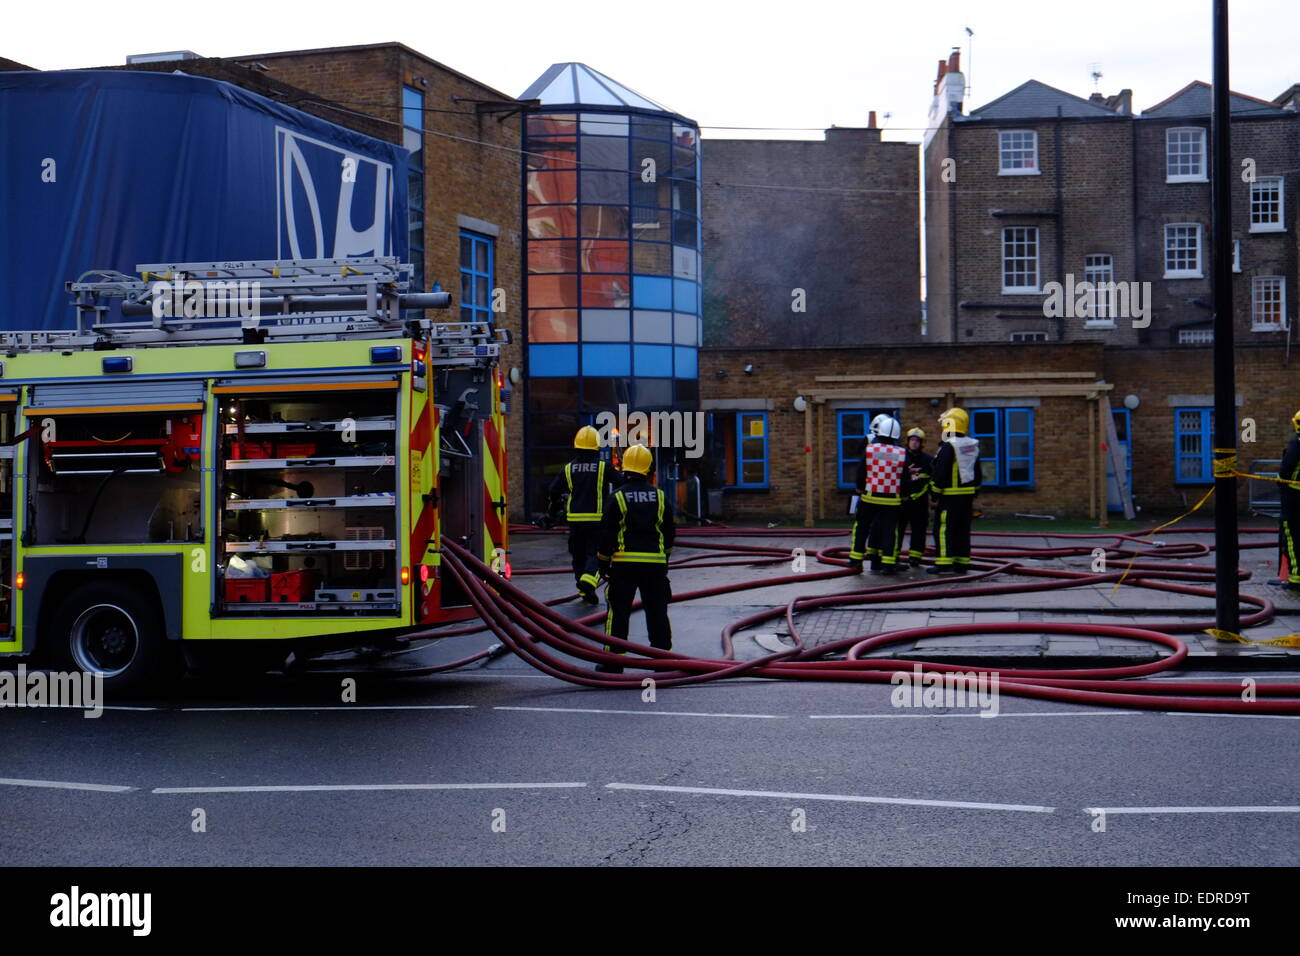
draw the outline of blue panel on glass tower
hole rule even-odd
[[[697,349],[690,347],[674,346],[675,355],[676,377],[681,378],[698,378],[698,372]]]
[[[674,279],[674,298],[676,311],[695,312],[698,304],[698,285],[690,280],[680,279]]]
[[[655,277],[635,275],[633,279],[633,295],[634,307],[640,309],[671,310],[672,306],[672,279]]]
[[[582,345],[583,375],[596,377],[631,376],[631,362],[630,347],[626,345],[586,344]]]
[[[568,344],[545,344],[529,346],[529,375],[536,377],[549,377],[576,376],[578,372],[578,354],[576,345]]]
[[[645,345],[639,344],[634,346],[635,350],[636,373],[637,377],[670,377],[672,373],[672,356],[671,347],[666,345]]]

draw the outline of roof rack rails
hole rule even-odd
[[[0,333],[0,346],[9,352],[70,350],[364,338],[394,334],[430,334],[435,344],[430,360],[437,363],[497,357],[500,343],[510,341],[509,333],[486,323],[442,323],[409,316],[409,312],[451,307],[450,292],[408,292],[413,267],[391,256],[325,259],[137,264],[138,277],[110,270],[91,270],[66,286],[77,314],[77,330]],[[122,318],[110,320],[109,313],[119,299]]]

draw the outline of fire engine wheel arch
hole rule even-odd
[[[160,621],[162,636],[169,641],[178,641],[182,635],[182,554],[135,555],[123,554],[96,555],[92,552],[75,555],[28,556],[24,561],[23,624],[25,633],[36,635],[36,653],[46,646],[54,620],[69,595],[84,583],[107,582],[121,591],[130,589],[154,605]]]
[[[119,693],[141,691],[171,673],[176,647],[165,640],[160,605],[138,583],[122,577],[100,577],[81,581],[52,610],[43,642],[45,651],[56,668],[103,674],[106,691]]]

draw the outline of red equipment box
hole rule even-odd
[[[315,570],[305,569],[293,571],[273,573],[270,578],[270,601],[278,603],[301,603],[313,601],[315,592],[323,580],[321,573]]]
[[[316,454],[318,445],[314,443],[287,441],[279,441],[276,446],[277,452],[276,457],[285,459],[308,458]]]
[[[226,578],[224,583],[225,587],[225,599],[227,603],[248,603],[269,602],[270,578],[264,577],[253,577],[251,578]]]
[[[272,457],[272,447],[270,442],[243,442],[233,441],[231,447],[231,459],[236,460],[264,459]]]

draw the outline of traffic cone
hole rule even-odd
[[[1284,582],[1289,581],[1289,564],[1287,555],[1284,552],[1280,557],[1279,576],[1279,580]]]

